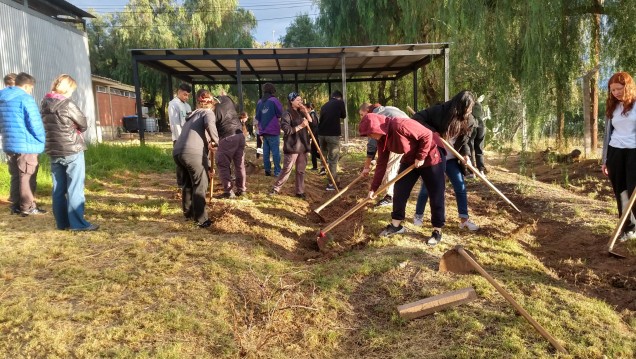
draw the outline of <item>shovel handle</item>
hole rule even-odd
[[[563,346],[552,336],[522,307],[517,303],[507,291],[496,282],[494,278],[489,275],[463,248],[462,246],[456,246],[455,249],[460,255],[494,287],[537,331],[546,339],[550,342],[557,351],[568,354]]]
[[[360,180],[367,176],[365,174],[361,174],[345,187],[343,188],[332,197],[319,207],[314,210],[314,212],[318,213],[319,212],[346,192],[347,191],[356,183]]]
[[[623,212],[618,224],[614,231],[612,236],[608,244],[608,252],[612,252],[615,242],[619,236],[620,232],[628,217],[631,213],[635,202],[636,202],[636,188],[632,194],[629,200],[627,207]]]
[[[478,170],[476,168],[466,161],[466,159],[460,154],[445,140],[440,136],[440,139],[448,150],[454,154],[457,159],[461,161],[478,177],[483,181],[505,201],[513,207],[517,212],[521,213],[521,211],[500,191]],[[409,106],[406,107],[411,114],[415,114],[415,111]]]
[[[330,170],[327,162],[313,133],[310,127],[308,125],[307,127],[308,133],[309,133],[318,152],[327,174],[330,178],[331,182],[338,193],[340,191],[338,188],[337,184]]]
[[[366,197],[355,206],[348,211],[340,217],[331,223],[326,227],[320,231],[319,237],[324,237],[324,235],[351,215],[352,214],[369,202],[373,198]],[[403,177],[415,168],[415,164],[413,164],[400,173],[393,179],[382,186],[376,191],[376,194],[381,192],[385,190]]]

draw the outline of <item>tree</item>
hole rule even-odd
[[[294,19],[294,21],[286,28],[286,32],[284,36],[280,37],[279,41],[281,42],[283,47],[320,47],[325,46],[325,40],[321,33],[317,24],[306,14],[302,14]]]

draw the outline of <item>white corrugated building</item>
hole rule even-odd
[[[90,67],[88,38],[85,32],[85,19],[93,16],[69,3],[61,0],[0,0],[0,78],[9,73],[27,72],[37,78],[33,96],[38,104],[50,88],[52,82],[59,74],[66,73],[72,76],[79,85],[72,97],[88,118],[89,128],[85,137],[88,142],[96,142],[98,138],[95,122],[95,109]],[[0,80],[0,89],[4,87],[4,83]]]

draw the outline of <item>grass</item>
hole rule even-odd
[[[358,223],[349,222],[336,234],[339,244],[362,243],[324,257],[311,256],[300,244],[305,237],[313,238],[318,226],[307,218],[311,209],[307,203],[285,195],[273,199],[255,191],[246,199],[231,202],[215,201],[209,211],[215,222],[210,231],[198,229],[182,219],[174,183],[169,145],[153,144],[147,146],[99,145],[87,151],[87,216],[104,227],[100,232],[73,234],[54,230],[52,216],[21,218],[0,212],[0,353],[7,357],[276,358],[525,358],[554,357],[552,347],[519,316],[484,278],[476,275],[461,276],[436,271],[442,253],[460,243],[471,249],[482,265],[553,335],[561,340],[570,353],[562,358],[633,357],[636,353],[635,320],[563,281],[530,250],[537,245],[532,231],[516,232],[506,211],[471,197],[479,219],[497,229],[469,235],[456,229],[454,198],[448,200],[448,223],[443,244],[431,249],[418,240],[419,230],[408,224],[408,234],[379,240],[375,233],[388,222],[390,208],[366,213]],[[396,306],[472,285],[480,297],[474,302],[408,322],[397,316]],[[575,211],[608,233],[610,213],[595,219],[586,207]],[[42,203],[50,203],[43,160],[38,194]],[[343,168],[358,168],[364,155],[352,152],[343,159]],[[563,264],[584,269],[586,264],[573,260]],[[543,187],[536,185],[528,195],[540,196]],[[322,184],[324,179],[312,175],[307,179]],[[6,199],[8,188],[0,186],[0,196]],[[2,183],[6,177],[6,167],[0,167]],[[406,213],[414,212],[411,202]],[[557,194],[565,189],[554,186]],[[247,180],[260,181],[260,175]]]

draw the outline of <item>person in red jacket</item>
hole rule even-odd
[[[400,224],[405,218],[405,210],[408,198],[417,180],[421,177],[429,193],[431,204],[431,223],[433,228],[432,235],[425,241],[430,245],[434,245],[440,242],[442,238],[442,228],[445,223],[444,180],[445,166],[443,145],[437,136],[431,131],[414,120],[407,118],[393,118],[373,113],[363,116],[359,126],[360,135],[376,139],[378,156],[375,173],[370,188],[369,197],[374,198],[375,194],[381,183],[386,170],[390,153],[403,154],[398,174],[402,172],[414,163],[416,168],[396,182],[394,191],[392,221],[379,235],[388,236],[404,232],[404,227]]]

